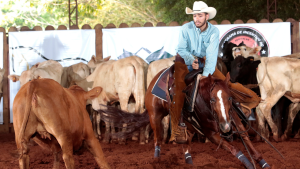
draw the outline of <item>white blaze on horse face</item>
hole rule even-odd
[[[227,122],[226,113],[225,114],[225,109],[222,97],[222,90],[220,90],[217,92],[217,96],[218,96],[221,108],[221,112],[223,117],[226,122]]]

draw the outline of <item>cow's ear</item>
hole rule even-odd
[[[103,61],[107,61],[112,57],[110,56],[109,56],[105,58],[104,57]]]
[[[96,62],[96,58],[94,54],[93,56],[92,56],[90,61],[94,62],[95,63]]]
[[[258,54],[260,52],[261,48],[261,46],[256,46],[255,49],[255,53]]]
[[[103,89],[101,88],[103,87],[96,87],[86,93],[85,98],[88,99],[93,99],[99,96]]]
[[[14,82],[20,81],[19,80],[20,76],[16,75],[8,75],[8,78]]]
[[[226,75],[226,77],[224,81],[227,85],[230,80],[230,74],[229,71]]]

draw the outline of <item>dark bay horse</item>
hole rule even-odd
[[[196,132],[203,134],[212,142],[218,145],[228,151],[236,157],[248,168],[254,168],[254,163],[253,158],[263,168],[271,168],[265,161],[260,153],[255,150],[248,136],[247,132],[241,132],[246,130],[241,122],[241,120],[232,105],[233,101],[227,84],[230,79],[230,75],[228,73],[224,81],[213,77],[209,75],[207,78],[202,78],[198,84],[194,112],[184,112],[184,121],[187,126],[188,141],[184,148],[185,157],[186,163],[192,164],[191,151],[191,141],[194,134]],[[154,141],[155,151],[154,156],[159,158],[162,144],[162,134],[163,128],[161,122],[163,118],[169,114],[169,104],[165,101],[158,98],[151,93],[153,87],[163,70],[155,76],[149,86],[145,96],[145,101],[146,111],[142,114],[129,114],[116,109],[110,108],[102,112],[103,118],[105,120],[113,120],[117,124],[122,124],[126,122],[131,130],[123,134],[122,136],[128,134],[128,138],[135,129],[148,124],[149,120],[154,133]],[[233,130],[239,132],[242,139],[249,149],[251,156],[252,164],[247,158],[239,149],[225,140],[231,135],[232,137]],[[185,89],[188,90],[189,86]]]

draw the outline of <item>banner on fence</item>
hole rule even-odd
[[[15,32],[9,32],[9,73],[12,74],[21,75],[22,72],[28,69],[38,62],[42,62],[50,59],[58,61],[61,65],[65,67],[81,62],[87,63],[95,53],[95,30],[56,30],[54,31],[37,31]],[[12,124],[13,117],[12,114],[12,107],[14,98],[20,88],[20,82],[14,82],[16,83],[10,81],[10,119]]]
[[[177,46],[180,26],[173,27],[150,27],[128,28],[103,29],[103,57],[111,56],[112,59],[119,59],[133,55],[136,55],[142,58],[149,63],[154,60],[171,57],[176,54],[175,50]],[[258,53],[262,56],[282,56],[291,54],[290,23],[288,22],[283,22],[279,23],[268,23],[244,24],[214,25],[220,30],[220,35],[219,57],[222,57],[226,43],[234,43],[236,46],[242,43],[247,46],[253,48],[257,46],[261,47]]]
[[[0,68],[3,69],[3,44],[4,46],[3,41],[3,32],[0,32]],[[0,107],[0,124],[3,124],[3,97],[1,98]]]

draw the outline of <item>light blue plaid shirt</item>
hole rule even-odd
[[[176,51],[185,61],[186,65],[192,65],[193,61],[195,60],[193,56],[193,55],[202,58],[206,55],[206,59],[203,74],[204,76],[208,76],[210,73],[211,75],[214,73],[217,61],[218,54],[219,40],[219,29],[208,22],[208,28],[203,32],[201,32],[201,30],[195,26],[194,21],[190,22],[185,24],[181,27],[179,38],[179,43],[177,47]]]

